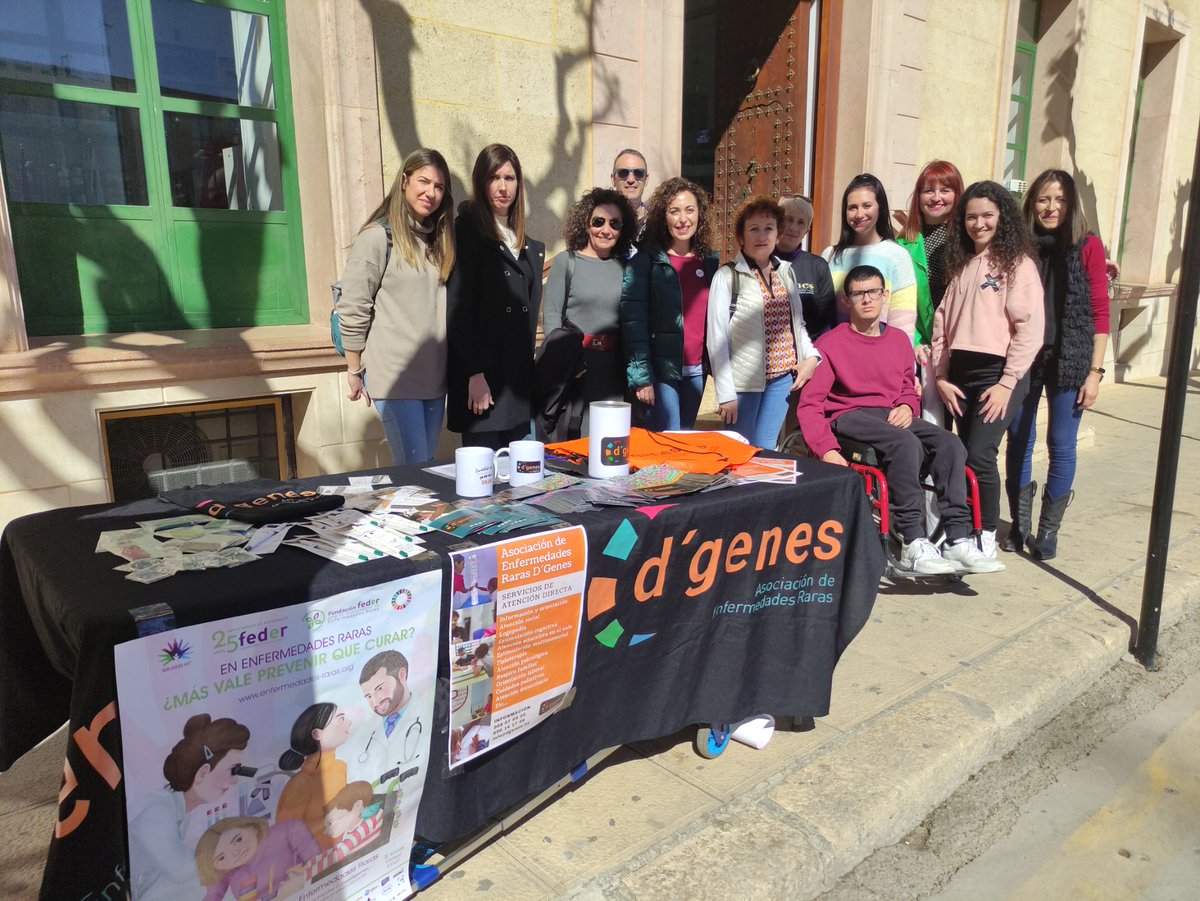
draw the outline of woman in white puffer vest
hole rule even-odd
[[[754,445],[773,451],[788,409],[789,395],[808,381],[820,360],[804,326],[802,304],[790,265],[775,256],[776,242],[784,216],[783,208],[774,200],[761,196],[748,199],[737,212],[735,230],[741,251],[733,262],[722,266],[713,279],[708,306],[706,344],[722,420]]]

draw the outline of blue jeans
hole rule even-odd
[[[1050,498],[1059,499],[1070,493],[1076,469],[1078,432],[1083,411],[1076,406],[1077,388],[1059,388],[1057,367],[1055,361],[1044,359],[1045,350],[1030,369],[1030,390],[1008,429],[1006,452],[1006,488],[1011,496],[1032,480],[1032,459],[1036,437],[1036,417],[1043,390],[1048,402],[1048,424],[1047,445],[1049,457],[1045,489]]]
[[[762,392],[738,392],[737,398],[738,402],[737,419],[734,429],[755,446],[772,451],[776,448],[781,428],[787,413],[790,390],[794,380],[793,374],[785,373],[768,380]]]
[[[437,449],[445,407],[445,396],[427,400],[371,398],[381,420],[392,457],[395,465],[421,465],[431,461]]]
[[[655,396],[655,404],[647,410],[646,414],[650,429],[656,431],[691,430],[694,426],[703,394],[705,377],[699,376],[686,376],[677,381],[655,381],[653,385]]]

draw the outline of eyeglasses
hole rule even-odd
[[[874,288],[862,290],[852,291],[847,292],[848,298],[853,302],[860,302],[868,297],[873,300],[877,300],[881,298],[885,292],[885,288]]]
[[[632,175],[636,181],[642,181],[646,179],[647,175],[647,168],[619,168],[615,169],[615,174],[619,180],[625,181]]]
[[[607,222],[615,231],[621,231],[624,223],[623,219],[617,218],[606,219],[601,216],[595,216],[590,221],[590,226],[595,229],[602,228]]]

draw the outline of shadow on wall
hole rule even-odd
[[[478,123],[467,117],[446,117],[445,146],[438,147],[451,163],[463,161],[464,171],[450,173],[456,201],[470,197],[470,168],[479,151],[490,142],[510,144],[522,160],[525,179],[528,231],[552,247],[561,242],[562,212],[586,189],[591,121],[603,118],[604,110],[581,109],[573,111],[568,106],[568,80],[578,72],[589,72],[592,49],[589,26],[587,45],[576,49],[556,48],[553,53],[555,110],[553,129],[544,135],[521,133],[519,124],[533,117],[518,113],[504,123],[504,130],[492,131],[488,125],[511,110],[481,108]],[[417,122],[412,65],[422,49],[414,33],[414,17],[402,6],[386,0],[359,0],[370,19],[375,42],[381,105],[381,129],[390,129],[390,135],[382,135],[386,146],[388,136],[401,159],[415,148],[426,146],[430,136],[422,134]],[[540,140],[551,164],[535,175],[531,143]],[[590,22],[592,5],[586,0],[573,0],[569,14]],[[459,62],[465,67],[483,65],[485,61],[462,58]],[[609,84],[604,96],[619,96],[616,84]],[[509,92],[519,92],[524,86],[509,85]],[[506,85],[498,85],[498,91],[505,92]]]
[[[1168,283],[1179,283],[1186,226],[1187,208],[1191,192],[1192,180],[1188,179],[1177,186],[1174,199],[1174,213],[1170,226],[1170,235],[1171,239],[1166,261],[1165,278]]]
[[[1072,43],[1052,60],[1049,70],[1053,75],[1045,93],[1045,126],[1041,135],[1042,142],[1049,144],[1064,136],[1067,142],[1069,165],[1076,182],[1079,200],[1089,223],[1096,230],[1099,222],[1095,182],[1086,171],[1079,166],[1077,158],[1078,142],[1076,131],[1074,91],[1079,65],[1080,52],[1088,33],[1088,9],[1080,5],[1077,25]],[[1076,4],[1068,3],[1054,9],[1044,6],[1039,30],[1044,33],[1057,17],[1076,9]],[[1028,173],[1031,182],[1037,173]]]

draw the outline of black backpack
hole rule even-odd
[[[540,436],[550,438],[565,421],[566,434],[561,440],[570,440],[581,436],[584,408],[583,379],[578,377],[583,369],[583,332],[566,317],[564,308],[563,324],[547,334],[535,354],[534,391],[534,413]],[[565,294],[568,304],[575,258],[575,251],[568,251]]]

